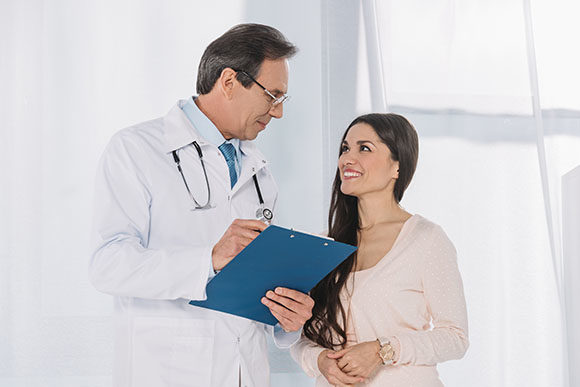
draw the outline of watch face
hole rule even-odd
[[[382,346],[379,352],[380,355],[383,360],[384,364],[385,363],[392,360],[394,353],[390,344],[384,344],[386,345]]]

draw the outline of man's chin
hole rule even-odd
[[[264,129],[260,129],[258,130],[247,134],[247,140],[255,140],[258,136]]]
[[[255,132],[257,133],[248,134],[242,139],[240,140],[247,141],[252,141],[256,139],[259,133],[260,132]]]

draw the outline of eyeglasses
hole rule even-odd
[[[290,99],[289,95],[285,94],[280,97],[276,97],[267,89],[249,74],[247,72],[239,70],[233,70],[235,71],[243,74],[253,81],[255,83],[272,99],[271,104],[272,108],[277,106],[278,105],[282,104]]]

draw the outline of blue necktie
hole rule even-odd
[[[236,150],[234,146],[230,143],[225,142],[218,147],[224,156],[226,160],[229,170],[231,187],[232,189],[237,181],[237,175],[235,165]]]

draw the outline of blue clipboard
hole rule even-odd
[[[207,297],[206,301],[190,301],[190,305],[216,310],[272,325],[279,323],[266,307],[260,301],[267,291],[280,286],[308,293],[317,283],[355,251],[356,247],[324,238],[276,226],[269,226],[245,248],[209,282],[206,288]]]

